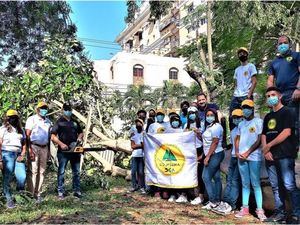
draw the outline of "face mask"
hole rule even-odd
[[[242,120],[242,118],[238,118],[240,119],[233,119],[233,122],[237,127],[238,125]]]
[[[182,112],[185,114],[187,114],[187,108],[182,108]]]
[[[156,115],[157,122],[161,123],[161,121],[162,123],[164,119],[164,115],[158,115],[157,117]]]
[[[171,125],[172,125],[173,128],[178,128],[180,123],[178,122],[180,121],[172,121]]]
[[[240,58],[238,59],[242,62],[243,62],[247,61],[248,57],[249,56],[242,55],[238,57]]]
[[[267,99],[267,104],[270,106],[276,106],[278,104],[279,100],[277,96],[272,96],[268,98]]]
[[[8,121],[11,126],[16,127],[18,124],[18,118],[14,117],[10,117],[9,119],[8,117]]]
[[[194,121],[196,118],[196,114],[190,114],[189,117],[190,120]]]
[[[64,111],[64,115],[67,117],[71,117],[72,113],[72,111]]]
[[[215,121],[215,117],[213,116],[207,116],[206,119],[206,121],[210,124],[214,122]]]
[[[289,49],[289,44],[280,44],[282,45],[278,45],[277,49],[280,54],[282,55],[286,53]]]
[[[253,111],[252,109],[248,109],[246,108],[242,110],[243,112],[244,117],[247,118],[248,118],[252,115]]]
[[[40,116],[45,117],[48,112],[48,110],[46,109],[40,109],[39,112]]]
[[[142,131],[143,127],[141,126],[136,126],[137,131],[140,132]]]

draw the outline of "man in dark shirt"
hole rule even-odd
[[[282,103],[287,106],[291,108],[295,118],[295,131],[298,138],[299,138],[299,127],[300,119],[299,115],[300,89],[300,53],[291,51],[290,46],[290,39],[286,36],[281,36],[278,38],[277,47],[278,55],[271,63],[268,70],[268,76],[267,87],[275,86],[278,87],[282,94]]]
[[[295,172],[295,159],[297,156],[297,140],[293,131],[294,129],[294,118],[290,109],[282,104],[281,99],[282,98],[281,91],[276,87],[269,87],[266,92],[268,106],[272,107],[272,111],[265,116],[263,126],[262,138],[263,152],[265,156],[267,169],[275,201],[275,212],[268,220],[271,222],[282,222],[285,218],[286,214],[284,202],[285,202],[285,195],[284,187],[291,198],[293,212],[292,216],[293,222],[300,223],[300,190],[296,187]]]
[[[58,171],[58,196],[60,200],[64,199],[65,192],[64,187],[64,177],[65,171],[68,161],[70,161],[73,175],[73,186],[74,196],[79,198],[81,197],[80,186],[80,166],[81,154],[75,153],[65,152],[70,148],[70,144],[73,142],[82,141],[83,136],[83,132],[81,127],[79,123],[72,118],[72,109],[70,104],[63,104],[63,114],[58,120],[53,127],[51,131],[51,140],[58,145],[58,151],[57,155],[59,164]]]

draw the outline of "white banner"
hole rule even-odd
[[[160,187],[173,188],[192,188],[198,186],[197,171],[197,156],[195,144],[196,142],[196,136],[194,132],[190,132],[157,134],[146,134],[144,137],[145,170],[146,184]]]

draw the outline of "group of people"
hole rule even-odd
[[[139,110],[135,122],[130,131],[132,152],[131,166],[132,170],[132,185],[131,192],[139,190],[143,193],[149,192],[171,202],[184,203],[191,199],[191,204],[197,205],[204,203],[204,191],[208,197],[206,203],[202,208],[224,214],[228,214],[237,209],[237,202],[241,188],[242,206],[234,217],[240,218],[249,215],[249,199],[251,186],[254,192],[256,204],[256,215],[262,221],[300,223],[300,190],[296,187],[295,170],[295,162],[299,149],[299,111],[300,89],[300,54],[290,50],[290,42],[287,36],[280,36],[277,43],[277,57],[271,62],[268,72],[268,80],[266,90],[266,103],[271,111],[262,119],[254,116],[255,106],[253,99],[253,94],[255,90],[257,71],[254,64],[248,62],[249,52],[245,47],[238,49],[237,54],[241,64],[235,71],[234,76],[236,83],[234,92],[230,107],[229,124],[231,145],[227,145],[225,132],[224,119],[216,104],[208,103],[205,93],[200,93],[197,97],[197,102],[182,102],[179,114],[171,110],[168,114],[162,109],[151,109],[148,113],[144,110]],[[198,187],[193,190],[169,189],[147,186],[144,179],[143,138],[144,134],[184,132],[192,130],[196,133],[197,139],[195,146],[197,152],[198,168]],[[267,172],[274,196],[275,208],[273,215],[266,217],[263,208],[263,199],[260,176],[263,159],[265,161]],[[224,158],[224,149],[231,149],[231,156],[224,193],[222,198],[222,185],[220,173],[220,165]],[[291,197],[292,215],[288,219],[285,207],[286,193]],[[167,115],[169,120],[165,121]]]
[[[0,166],[3,176],[3,192],[7,202],[6,204],[7,208],[15,208],[14,199],[12,195],[11,184],[13,176],[16,175],[17,191],[24,192],[27,181],[28,190],[36,200],[37,203],[41,203],[43,199],[41,195],[45,173],[50,154],[50,141],[58,145],[58,151],[57,156],[59,165],[57,177],[58,197],[61,201],[65,197],[64,181],[64,177],[66,166],[70,160],[73,176],[73,184],[74,196],[79,198],[81,197],[80,186],[80,164],[81,154],[68,152],[71,143],[81,141],[83,137],[83,132],[79,123],[72,118],[72,108],[69,103],[65,103],[62,108],[62,115],[54,124],[47,118],[48,110],[48,105],[44,102],[38,102],[36,109],[36,113],[28,118],[24,130],[22,126],[20,117],[18,113],[15,109],[11,109],[6,112],[3,122],[3,124],[0,128]]]

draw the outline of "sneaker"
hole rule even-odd
[[[275,213],[265,220],[265,222],[282,222],[286,220],[286,218],[285,214],[278,212],[279,213]]]
[[[15,205],[13,200],[9,200],[6,205],[6,206],[8,209],[12,209],[15,208]]]
[[[216,211],[223,209],[225,202],[221,201],[218,206],[213,209]]]
[[[82,195],[80,191],[76,191],[78,192],[74,192],[73,195],[74,197],[78,198],[82,198]]]
[[[220,213],[226,215],[233,213],[232,212],[232,208],[228,203],[224,202],[221,203],[223,204],[221,204],[217,207],[212,210],[215,211],[215,210]]]
[[[37,196],[36,199],[36,204],[41,204],[43,200],[44,199],[40,196]]]
[[[168,202],[175,202],[176,198],[174,195],[171,195],[169,199],[168,198]]]
[[[60,200],[64,200],[64,197],[65,199],[64,193],[58,193],[58,199]]]
[[[137,191],[139,189],[132,187],[131,187],[128,192],[132,192],[130,193]]]
[[[191,204],[194,205],[198,205],[202,203],[203,201],[200,197],[196,197],[195,199],[191,201]]]
[[[188,202],[187,198],[183,195],[180,195],[176,200],[175,202],[178,203],[187,203]]]
[[[247,207],[241,207],[241,210],[236,214],[235,215],[236,218],[241,218],[245,216],[249,215],[249,208]]]
[[[264,210],[262,209],[257,209],[256,212],[258,219],[262,222],[264,222],[267,218],[264,213]]]
[[[143,188],[140,189],[141,194],[146,194],[146,190]]]
[[[203,209],[210,210],[217,207],[219,205],[214,203],[213,203],[209,201],[206,205],[201,208]]]

